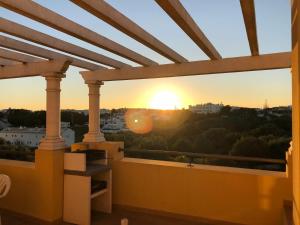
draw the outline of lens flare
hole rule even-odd
[[[125,114],[125,121],[128,128],[130,130],[135,133],[142,134],[148,133],[152,131],[153,125],[152,117],[149,111],[145,110],[128,110]]]

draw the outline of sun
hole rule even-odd
[[[181,103],[179,98],[174,91],[164,90],[162,91],[158,91],[152,98],[149,103],[150,108],[155,109],[169,110],[173,109],[177,109],[181,107]]]

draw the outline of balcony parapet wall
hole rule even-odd
[[[259,170],[203,165],[196,165],[192,168],[182,163],[159,161],[140,159],[124,158],[123,160],[114,162],[113,167],[113,202],[115,205],[136,208],[187,217],[196,218],[203,221],[220,221],[228,223],[255,225],[281,225],[283,220],[283,201],[292,199],[292,187],[286,172],[265,171]]]

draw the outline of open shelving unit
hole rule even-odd
[[[83,225],[91,225],[91,210],[108,213],[111,213],[112,197],[112,172],[110,167],[107,162],[107,152],[103,150],[84,150],[86,151],[65,152],[64,161],[64,209],[63,218],[65,222]]]
[[[97,192],[92,193],[91,195],[91,199],[93,199],[107,192],[108,191],[107,188],[102,190],[101,190]]]

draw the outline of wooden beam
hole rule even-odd
[[[290,68],[291,64],[291,56],[290,52],[286,52],[282,53],[277,53],[258,56],[248,56],[232,58],[228,58],[219,60],[212,60],[198,61],[179,64],[170,64],[147,67],[137,67],[125,68],[118,70],[106,69],[89,72],[80,72],[85,80],[93,80],[108,81],[121,80],[144,79],[156,78],[171,77],[181,76],[200,75],[212,74],[227,73],[264,70]]]
[[[199,27],[184,7],[180,2],[179,0],[156,0],[156,1],[160,6],[176,23],[193,41],[197,44],[208,57],[215,60],[216,59],[221,59],[222,57],[221,56]]]
[[[0,66],[10,66],[20,64],[22,63],[16,61],[4,58],[1,58],[0,56]]]
[[[144,66],[155,65],[157,63],[127,48],[105,37],[70,20],[40,5],[31,0],[0,0],[0,5],[10,10],[12,10],[20,14],[42,23],[53,28],[68,34],[77,38],[104,49],[126,58]]]
[[[251,52],[252,55],[255,56],[259,55],[259,51],[257,35],[256,23],[256,19],[255,10],[254,0],[240,0],[241,7],[243,15],[244,21],[248,39],[249,44]]]
[[[0,46],[29,54],[41,57],[47,59],[57,59],[61,58],[70,61],[72,65],[78,67],[83,68],[89,70],[96,70],[106,68],[99,65],[82,60],[63,54],[43,48],[33,45],[17,40],[4,36],[0,35]]]
[[[130,66],[119,61],[110,58],[92,51],[86,49],[64,41],[38,31],[32,29],[14,22],[7,20],[3,18],[0,18],[0,31],[5,33],[25,39],[39,44],[71,54],[93,61],[107,65],[116,68],[120,68]]]
[[[24,77],[37,76],[44,75],[48,73],[65,73],[68,68],[71,62],[61,59],[57,60],[56,60],[37,62],[29,63],[10,66],[5,66],[1,68],[0,69],[0,79],[4,79],[17,78]]]
[[[79,6],[86,10],[95,16],[106,22],[129,36],[143,44],[162,55],[174,62],[178,63],[187,62],[187,60],[183,57],[167,46],[160,41],[131,20],[127,17],[118,11],[106,2],[102,0],[97,1],[93,0],[70,0]]]
[[[24,63],[32,62],[36,62],[41,61],[43,60],[29,55],[28,55],[13,51],[1,48],[0,49],[0,57],[7,59],[8,59]]]

